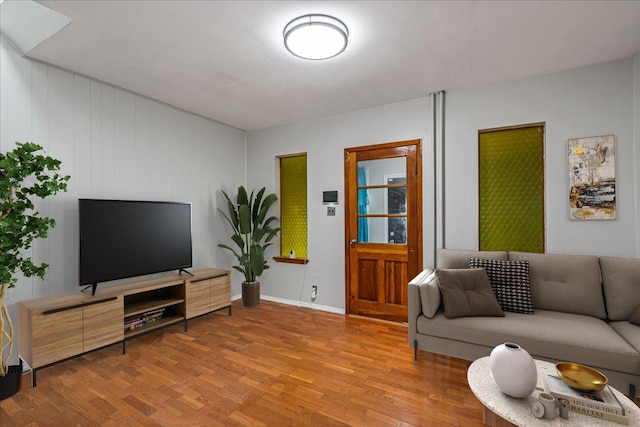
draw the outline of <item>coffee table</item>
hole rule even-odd
[[[491,377],[489,363],[489,357],[484,357],[473,362],[469,368],[467,374],[468,383],[473,393],[484,406],[483,417],[483,424],[494,427],[504,427],[517,426],[524,427],[575,426],[612,427],[622,425],[616,423],[569,411],[569,419],[563,419],[559,417],[553,420],[539,419],[532,414],[531,407],[534,402],[538,400],[538,396],[544,389],[542,381],[542,374],[555,373],[555,365],[545,361],[535,360],[538,373],[538,385],[533,394],[524,399],[518,399],[507,396],[501,392]],[[640,408],[620,392],[611,387],[614,393],[624,408],[629,418],[629,426],[640,426]]]

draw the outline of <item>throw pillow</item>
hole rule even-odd
[[[529,266],[528,261],[505,261],[471,258],[469,261],[469,267],[474,268],[485,268],[494,293],[502,309],[506,311],[527,314],[534,314],[530,285]]]
[[[444,313],[445,317],[450,318],[480,316],[494,316],[496,317],[505,316],[492,290],[486,271],[483,269],[436,269],[436,275],[444,304]]]
[[[441,295],[438,283],[437,277],[434,270],[427,278],[424,284],[419,287],[423,314],[428,318],[433,318],[441,303]]]
[[[633,324],[640,326],[640,307],[639,305],[631,316],[630,315],[629,322],[631,322]]]

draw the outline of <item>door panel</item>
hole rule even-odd
[[[377,301],[377,262],[375,259],[371,260],[362,258],[358,260],[359,268],[360,285],[358,288],[358,299],[364,300]]]
[[[347,313],[363,315],[396,321],[407,322],[407,288],[409,278],[415,276],[422,269],[422,252],[421,159],[420,140],[345,149],[345,202],[346,206],[345,231]]]
[[[385,268],[386,276],[385,281],[387,294],[386,299],[387,302],[394,304],[407,305],[407,286],[408,282],[407,269],[407,263],[401,262],[393,262],[387,261],[385,264]]]

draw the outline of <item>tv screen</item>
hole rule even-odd
[[[86,199],[79,199],[80,252],[79,269],[80,286],[93,285],[102,282],[191,267],[192,261],[191,203]]]

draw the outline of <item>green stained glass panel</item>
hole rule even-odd
[[[281,211],[281,256],[288,257],[291,250],[295,251],[295,258],[308,258],[307,247],[307,160],[306,155],[289,157],[280,158]]]
[[[479,206],[480,250],[509,251],[518,251],[540,253],[544,253],[544,126],[533,126],[523,128],[489,131],[484,131],[479,134]]]

